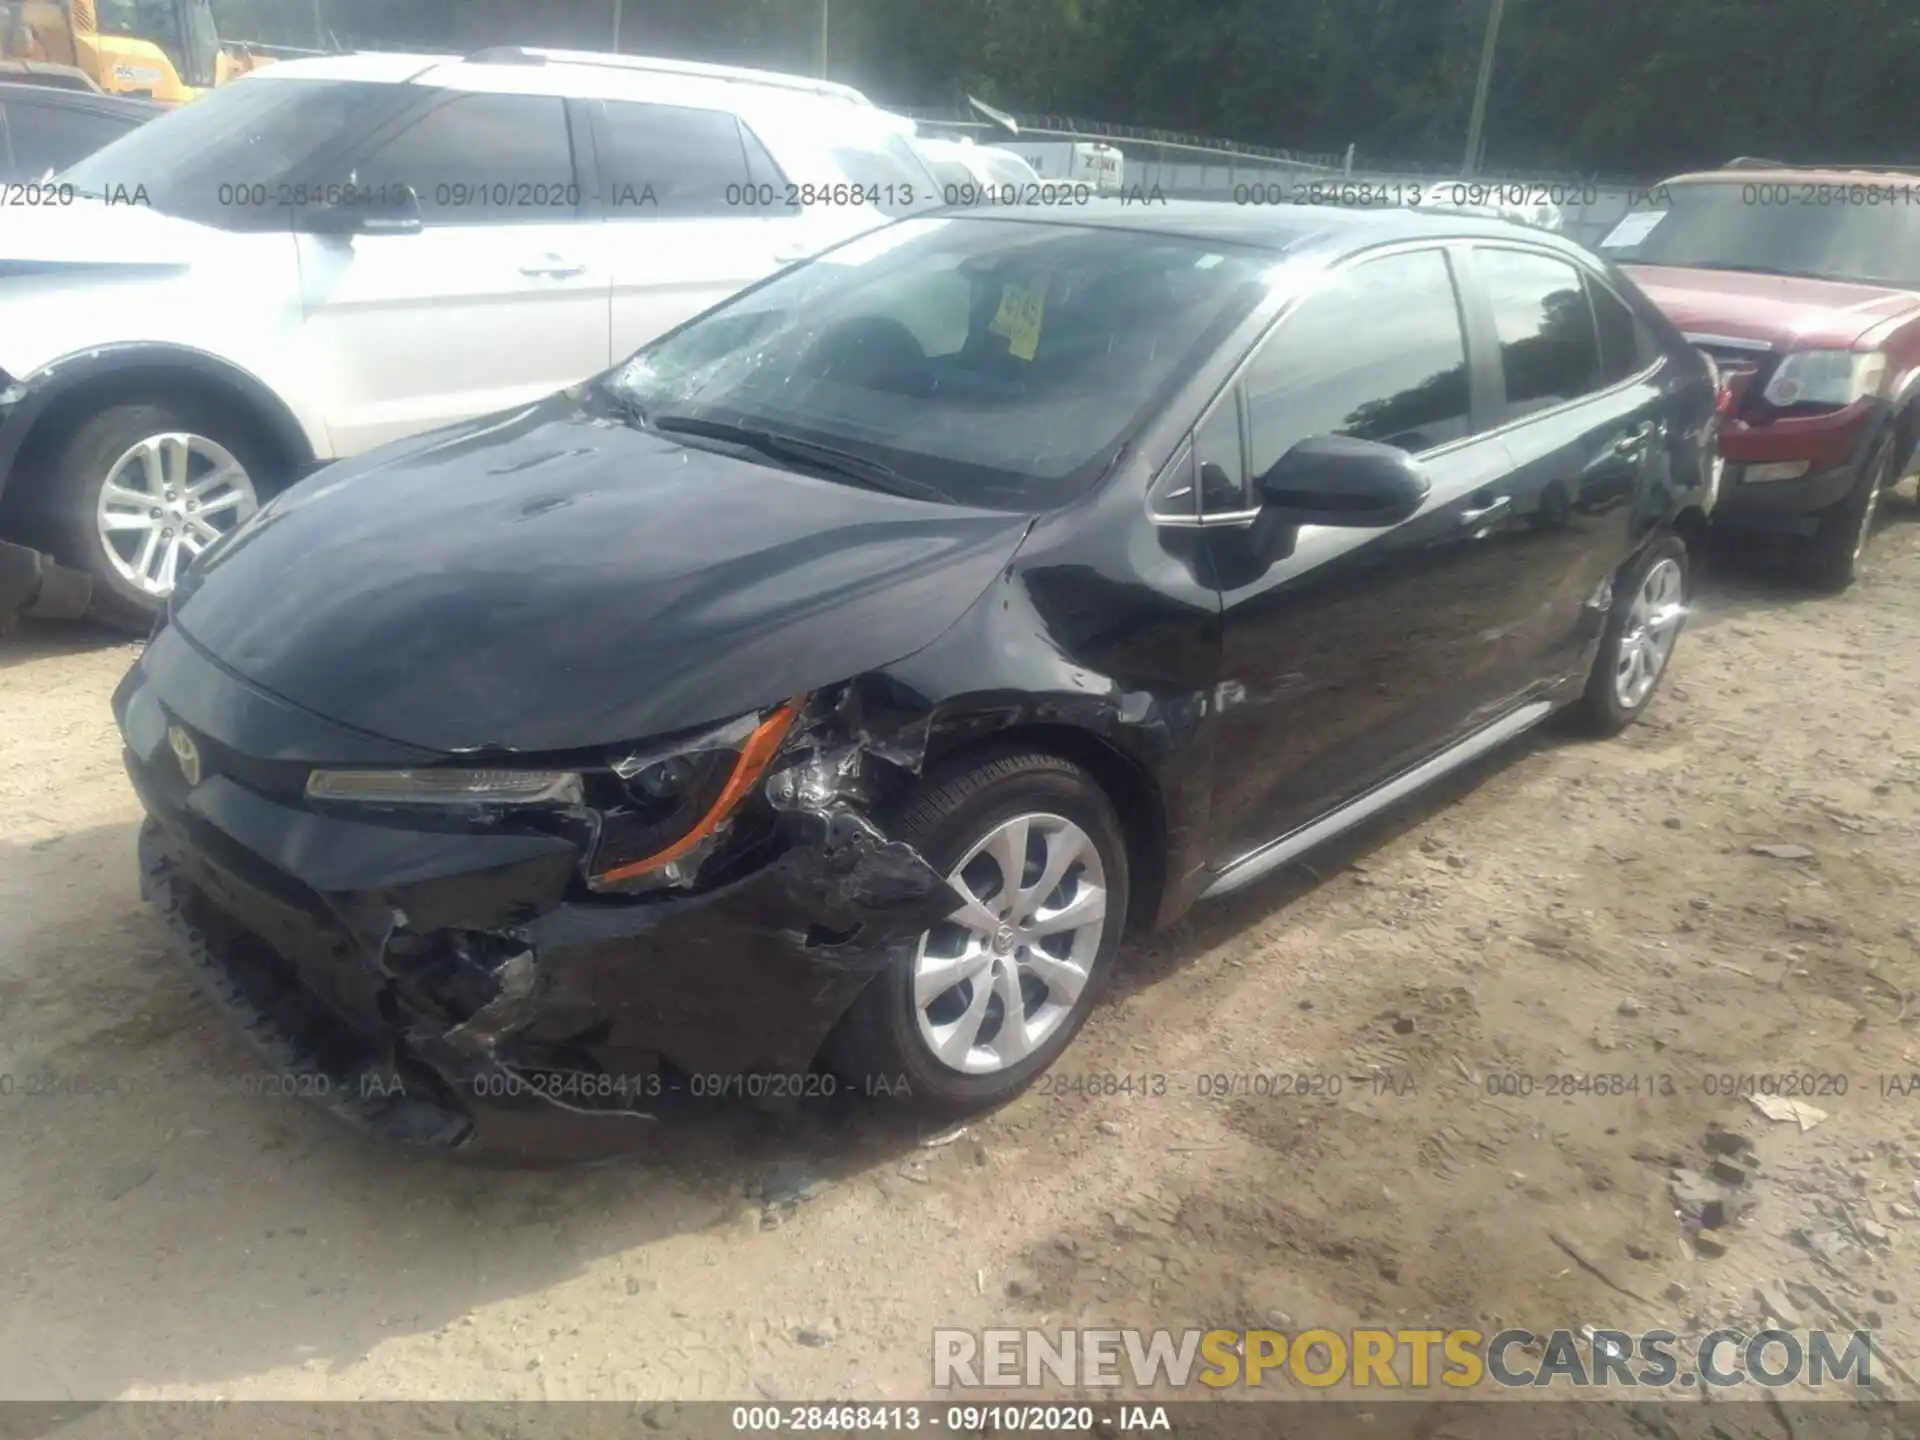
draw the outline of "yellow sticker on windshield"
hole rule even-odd
[[[1045,276],[1026,284],[1011,284],[1004,286],[999,308],[989,327],[990,333],[1003,336],[1009,340],[1009,354],[1024,361],[1032,361],[1036,354],[1041,332],[1047,284]]]

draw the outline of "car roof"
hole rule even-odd
[[[1912,184],[1920,172],[1912,168],[1885,166],[1849,166],[1841,165],[1799,166],[1778,162],[1749,161],[1736,163],[1717,169],[1682,173],[1663,181],[1663,185],[1717,182],[1855,185],[1873,181]]]
[[[468,55],[365,52],[279,61],[244,78],[355,80],[374,83],[451,84],[495,91],[606,96],[669,89],[685,96],[705,92],[712,101],[721,102],[745,89],[764,99],[833,102],[870,111],[873,103],[854,87],[777,72],[649,56],[542,48],[498,47]]]
[[[1244,205],[1226,201],[1140,199],[1132,193],[1091,199],[1085,204],[1039,208],[1018,205],[969,207],[932,212],[943,217],[962,215],[1053,225],[1107,228],[1245,246],[1289,254],[1315,249],[1341,253],[1402,241],[1486,238],[1516,240],[1581,256],[1580,248],[1549,231],[1513,221],[1447,212],[1427,212],[1404,208],[1365,208],[1304,205]]]
[[[9,105],[30,105],[124,119],[131,121],[148,119],[166,112],[169,107],[151,101],[16,80],[0,73],[0,99]]]

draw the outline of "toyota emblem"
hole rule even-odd
[[[178,724],[168,726],[168,741],[183,776],[190,787],[198,786],[202,777],[201,758],[196,745],[188,733]]]

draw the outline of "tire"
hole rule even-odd
[[[177,577],[200,547],[253,512],[268,496],[262,478],[271,472],[272,451],[243,422],[205,402],[182,398],[115,405],[85,420],[58,448],[47,499],[47,523],[56,557],[93,577],[92,616],[107,624],[145,632],[164,603],[172,582],[167,577],[166,551],[173,551],[173,572]],[[206,511],[183,491],[167,489],[167,467],[185,459],[188,485],[205,483],[216,471],[227,478],[209,491]],[[116,499],[103,507],[102,495],[110,476],[117,481],[116,495],[135,487],[153,500],[144,518],[138,505]],[[112,542],[103,531],[108,510],[122,527],[142,520],[166,529],[114,529]],[[150,469],[134,451],[145,442],[152,442],[158,468]],[[148,584],[135,582],[141,560],[147,560]],[[144,551],[147,535],[154,536],[154,550]]]
[[[1837,593],[1847,590],[1858,576],[1860,562],[1871,533],[1881,491],[1893,484],[1899,449],[1894,436],[1889,434],[1878,443],[1864,467],[1862,476],[1847,497],[1822,515],[1817,532],[1798,543],[1794,557],[1794,571],[1804,582],[1824,592]]]
[[[1648,646],[1663,635],[1644,624],[1649,611],[1677,604],[1684,607],[1691,597],[1692,583],[1687,546],[1675,535],[1666,535],[1654,541],[1619,573],[1602,641],[1582,698],[1572,712],[1577,725],[1591,734],[1605,738],[1622,732],[1648,708],[1669,666],[1685,624],[1685,610],[1669,618],[1663,645]],[[1633,685],[1626,684],[1623,671],[1630,654],[1638,652],[1642,660]],[[1653,665],[1651,679],[1642,684],[1648,663]]]
[[[969,756],[927,778],[906,805],[892,834],[915,847],[943,875],[959,874],[998,919],[1001,867],[991,851],[967,858],[1004,827],[1027,816],[1029,904],[1017,905],[1015,915],[1044,912],[1041,923],[1092,899],[1095,863],[1104,895],[1104,915],[1076,930],[1026,937],[1012,925],[998,924],[991,940],[965,925],[965,910],[921,937],[904,961],[875,978],[835,1029],[824,1058],[843,1079],[869,1093],[903,1095],[923,1110],[964,1113],[995,1107],[1018,1095],[1068,1047],[1107,984],[1125,925],[1130,893],[1126,842],[1115,808],[1094,781],[1075,765],[1050,754],[1007,751]],[[972,953],[981,971],[928,999],[926,1016],[916,1003],[916,971],[940,956]],[[1085,845],[1064,879],[1046,897],[1031,893],[1040,881],[1039,864],[1059,842]],[[1018,985],[1026,1025],[1041,1031],[1027,1051],[1006,1023],[1008,984]],[[1039,978],[1041,969],[1080,976],[1070,1000]],[[954,1037],[951,1055],[967,1050],[961,1065],[941,1058],[927,1029]],[[1031,956],[1034,940],[1056,961],[1064,949],[1073,963],[1067,967],[1039,966]],[[958,1042],[970,1033],[975,1042],[969,1049]]]

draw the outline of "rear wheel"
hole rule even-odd
[[[1608,736],[1619,733],[1645,712],[1665,674],[1684,625],[1691,586],[1687,547],[1677,536],[1667,535],[1655,541],[1619,574],[1602,642],[1577,712],[1578,721],[1591,733]]]
[[[252,515],[261,504],[268,451],[241,425],[197,403],[168,401],[114,406],[82,423],[59,450],[54,466],[50,516],[57,552],[63,560],[94,577],[93,615],[110,624],[145,630],[190,562],[222,534]]]
[[[1858,576],[1860,562],[1872,532],[1881,491],[1895,482],[1901,447],[1890,433],[1874,449],[1858,482],[1844,500],[1824,513],[1815,534],[1801,541],[1795,559],[1795,570],[1806,582],[1822,590],[1835,593],[1846,590]]]
[[[1038,752],[981,757],[924,784],[893,832],[914,847],[966,898],[953,915],[920,936],[906,962],[876,978],[837,1029],[827,1058],[844,1077],[879,1094],[879,1080],[932,1108],[968,1110],[994,1106],[1015,1096],[1062,1053],[1084,1022],[1108,979],[1124,926],[1129,896],[1128,856],[1121,826],[1110,802],[1088,775],[1063,759]]]

